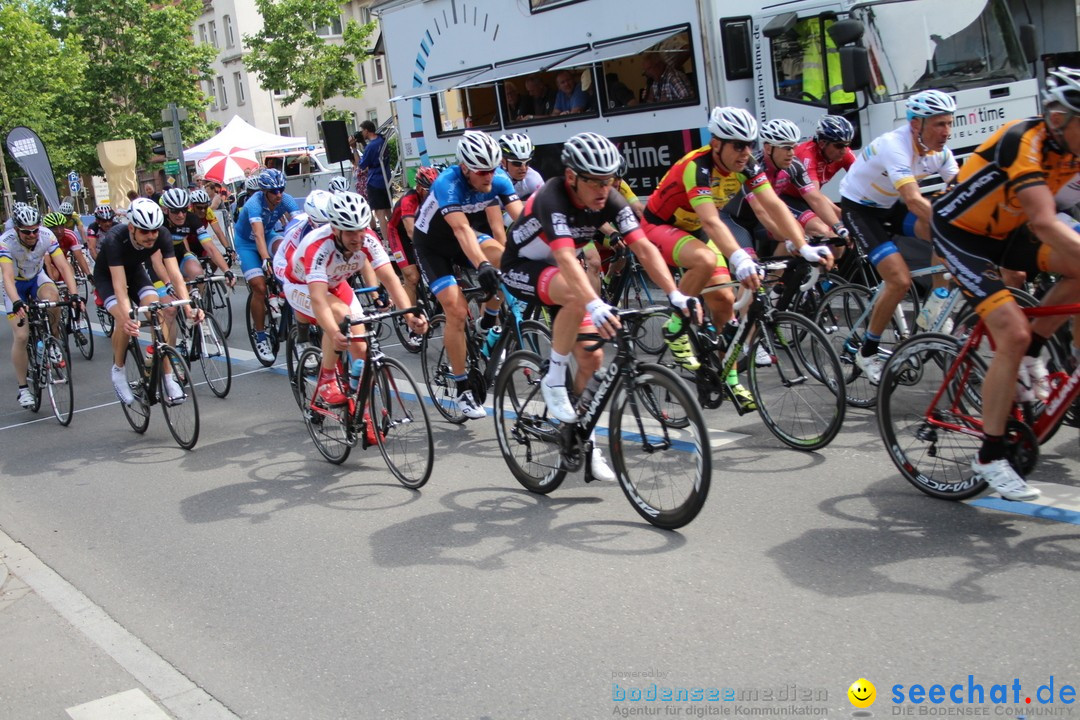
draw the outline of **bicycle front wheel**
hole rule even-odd
[[[189,367],[186,362],[176,350],[169,346],[162,346],[156,351],[161,355],[158,359],[158,393],[167,425],[176,442],[182,449],[191,450],[198,440],[200,422],[197,401]],[[166,360],[170,366],[168,371],[165,367]],[[180,394],[175,396],[177,388]]]
[[[73,308],[72,311],[71,327],[75,342],[81,355],[87,360],[92,360],[94,353],[94,335],[90,322],[89,313],[86,305],[76,313]]]
[[[232,313],[230,293],[223,283],[210,283],[208,297],[211,314],[218,323],[224,338],[229,337],[232,327]]]
[[[981,399],[986,365],[976,351],[967,353],[953,375],[945,392],[934,402],[958,356],[963,343],[956,338],[936,333],[923,333],[898,346],[884,368],[878,394],[877,415],[879,430],[887,452],[902,475],[913,485],[926,494],[940,499],[961,500],[977,495],[986,488],[986,483],[973,476],[971,462],[982,444]]]
[[[638,514],[655,526],[671,530],[685,526],[696,517],[704,505],[711,482],[711,452],[708,431],[696,399],[674,372],[662,366],[649,363],[638,365],[632,379],[621,381],[616,389],[609,416],[609,436],[610,458],[624,493]],[[669,422],[667,418],[679,418],[679,423]]]
[[[565,478],[567,471],[562,468],[559,436],[560,428],[547,416],[546,405],[540,392],[539,382],[543,376],[540,370],[541,361],[539,355],[523,350],[511,354],[504,363],[496,380],[493,401],[496,433],[501,453],[513,475],[525,488],[534,493],[547,494],[556,489]]]
[[[370,420],[373,424],[379,448],[390,470],[405,487],[418,490],[428,481],[433,467],[434,447],[431,426],[419,388],[407,370],[395,359],[383,357],[375,371],[370,396]]]
[[[275,363],[278,350],[278,342],[276,330],[272,329],[273,325],[273,315],[268,303],[265,303],[265,313],[264,326],[271,348],[273,356],[268,359],[260,355],[256,346],[257,338],[256,331],[252,314],[253,296],[249,294],[247,298],[245,307],[246,325],[250,345],[259,363],[266,367],[270,367]]]
[[[125,368],[126,381],[134,397],[133,402],[129,405],[120,403],[126,418],[134,431],[141,434],[145,432],[148,426],[150,415],[150,404],[146,386],[144,380],[147,370],[142,352],[138,344],[134,342],[128,346]]]
[[[195,326],[194,330],[195,338],[194,342],[201,369],[208,385],[216,397],[223,398],[227,396],[231,388],[232,373],[230,353],[217,320],[211,315],[205,315],[202,323]]]
[[[876,401],[877,388],[871,384],[856,364],[856,355],[860,350],[866,333],[872,299],[872,292],[863,285],[842,285],[831,288],[820,301],[814,319],[816,325],[824,331],[839,359],[844,376],[847,402],[853,406],[863,408],[873,407]]]
[[[48,337],[44,342],[44,349],[42,373],[41,377],[47,389],[54,416],[62,426],[69,426],[73,416],[73,388],[70,372],[70,356],[63,344],[53,337]]]
[[[754,359],[759,348],[763,348],[772,359],[772,364],[765,366],[749,363],[748,382],[760,416],[768,429],[780,440],[791,447],[802,450],[817,450],[831,443],[842,425],[846,408],[845,385],[840,363],[824,332],[806,317],[795,313],[778,311],[758,323],[747,356]]]
[[[347,407],[328,408],[313,402],[321,368],[322,354],[320,349],[313,347],[304,350],[298,360],[297,390],[306,427],[316,447],[326,460],[334,464],[341,464],[349,457],[353,444],[348,427]]]

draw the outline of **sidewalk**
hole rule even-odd
[[[235,720],[236,716],[162,659],[24,547],[0,531],[0,704],[4,716],[24,720],[67,718],[74,720]]]

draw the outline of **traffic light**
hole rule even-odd
[[[163,155],[169,159],[175,159],[179,158],[181,146],[179,138],[173,126],[164,126],[160,131],[151,133],[150,138],[155,143],[160,143],[152,146],[151,150],[154,155]]]

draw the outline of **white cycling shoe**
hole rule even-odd
[[[546,404],[550,416],[564,423],[573,423],[578,421],[578,416],[571,403],[565,386],[549,386],[545,379],[540,382],[541,393]]]

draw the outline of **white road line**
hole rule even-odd
[[[25,583],[61,616],[130,674],[178,720],[234,720],[238,717],[119,624],[81,592],[40,560],[26,547],[14,541],[0,530],[0,555],[11,573]],[[114,713],[110,718],[125,717]]]
[[[66,709],[67,714],[74,720],[169,720],[169,715],[163,711],[140,689],[134,689]]]

